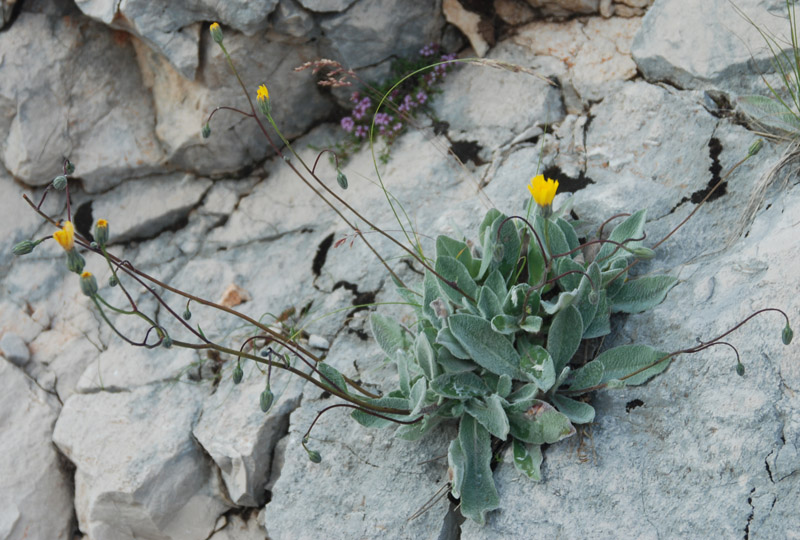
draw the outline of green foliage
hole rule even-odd
[[[640,254],[650,257],[642,245],[646,212],[639,211],[618,224],[592,260],[585,260],[573,224],[559,217],[535,217],[532,231],[520,220],[509,219],[497,210],[490,210],[479,227],[480,248],[471,248],[468,243],[444,236],[436,238],[435,274],[428,270],[420,286],[415,337],[396,322],[376,313],[370,317],[374,337],[388,358],[398,365],[399,389],[373,404],[413,410],[406,420],[422,417],[419,423],[401,426],[397,436],[415,440],[446,419],[459,419],[459,433],[448,449],[453,495],[460,498],[462,514],[482,524],[486,513],[499,505],[491,471],[492,439],[511,443],[515,467],[530,479],[540,480],[541,444],[552,444],[576,433],[575,425],[593,422],[596,410],[580,396],[604,385],[641,384],[666,368],[670,357],[645,345],[628,345],[607,350],[593,360],[577,354],[583,340],[608,334],[610,312],[640,313],[660,303],[677,280],[668,276],[627,277],[626,267]],[[389,422],[358,411],[352,415],[365,426],[388,426]]]

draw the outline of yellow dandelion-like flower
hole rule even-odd
[[[550,179],[545,180],[544,176],[540,174],[531,179],[528,189],[537,204],[542,207],[547,207],[551,205],[559,185],[558,181]]]
[[[263,114],[269,116],[271,109],[268,88],[263,84],[258,87],[257,92],[257,102],[260,110]]]
[[[221,44],[223,40],[223,35],[219,23],[215,22],[211,24],[209,29],[211,34],[212,38],[216,43]]]
[[[71,221],[66,221],[61,230],[57,231],[53,234],[53,237],[64,250],[68,252],[73,250],[74,246],[74,227]]]
[[[260,100],[269,100],[269,93],[267,87],[263,84],[258,87],[257,94],[257,99]]]

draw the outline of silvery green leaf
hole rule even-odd
[[[491,227],[489,227],[479,234],[480,235],[483,251],[479,269],[476,279],[481,280],[492,267],[495,257],[495,253],[498,247],[493,237]]]
[[[475,398],[468,400],[465,404],[465,411],[474,418],[493,435],[501,440],[505,440],[509,432],[509,423],[503,407],[502,399],[496,394],[492,394],[485,398]]]
[[[460,498],[461,493],[461,489],[464,483],[465,472],[466,468],[466,457],[460,443],[460,439],[456,438],[451,441],[448,450],[448,465],[451,478],[451,494],[456,498]]]
[[[347,394],[347,385],[344,377],[339,371],[328,364],[324,362],[319,362],[315,365],[321,376],[319,378],[321,383],[331,389],[331,384],[327,381],[330,380],[337,389]],[[326,377],[328,380],[322,377],[322,376]]]
[[[549,249],[549,255],[556,255],[568,252],[570,249],[569,244],[563,232],[556,222],[550,220],[547,226],[547,235],[545,235],[545,221],[541,216],[537,216],[535,220],[535,229],[546,249]],[[545,239],[547,236],[547,242]]]
[[[477,286],[466,267],[458,260],[448,256],[437,257],[434,270],[448,282],[438,279],[439,286],[442,294],[456,304],[462,305],[464,293],[473,298],[477,297]],[[459,289],[453,288],[454,283]]]
[[[496,392],[500,397],[505,398],[511,393],[512,387],[512,379],[506,375],[502,375],[498,378],[498,382],[496,388]]]
[[[523,414],[509,414],[510,432],[517,440],[533,444],[551,444],[570,436],[577,432],[566,416],[556,410],[548,403],[536,400],[531,408]]]
[[[434,415],[426,415],[421,421],[411,424],[400,425],[394,433],[395,437],[404,440],[415,441],[420,439],[428,433],[435,427],[441,423],[444,419],[443,417]]]
[[[579,311],[584,325],[584,332],[592,323],[598,311],[600,295],[602,291],[601,286],[601,282],[602,278],[599,266],[593,262],[589,266],[585,272],[589,275],[581,278],[586,281],[586,285],[582,288],[582,292],[574,304]],[[597,294],[593,304],[590,296],[593,293]],[[596,292],[592,287],[592,282],[598,290]]]
[[[479,238],[483,238],[486,230],[490,230],[492,225],[502,214],[498,209],[492,208],[487,213],[479,226],[478,233]]]
[[[541,248],[535,238],[531,238],[527,258],[528,283],[534,286],[538,285],[543,280],[545,272],[545,263]]]
[[[606,382],[615,379],[620,379],[667,356],[668,354],[645,345],[623,345],[606,351],[597,356],[596,361],[602,362],[605,368],[601,382]],[[642,384],[654,376],[664,371],[670,363],[670,358],[665,360],[635,375],[624,380],[627,385],[637,385]]]
[[[513,456],[514,464],[517,470],[531,479],[537,482],[541,481],[541,475],[540,468],[543,458],[540,445],[528,445],[518,440],[514,439],[513,444]]]
[[[533,334],[539,333],[542,327],[543,321],[542,317],[534,316],[527,316],[523,322],[521,321],[519,325],[519,328],[524,331]]]
[[[484,284],[484,287],[488,287],[494,292],[498,299],[504,299],[507,293],[506,283],[501,273],[497,269],[489,274]]]
[[[610,299],[616,295],[624,284],[627,277],[627,271],[624,270],[628,264],[627,259],[621,258],[616,258],[609,267],[609,270],[602,272],[603,287],[606,288],[606,296]]]
[[[435,349],[437,362],[443,372],[451,373],[476,370],[479,366],[470,360],[455,358],[446,347],[439,347]]]
[[[456,314],[448,318],[449,328],[454,336],[469,353],[472,360],[488,371],[499,375],[506,374],[515,379],[519,372],[519,356],[507,338],[493,330],[490,322],[480,317],[469,315]]]
[[[558,217],[554,220],[563,233],[569,249],[570,250],[577,248],[580,244],[578,237],[572,225],[568,222],[562,218]]]
[[[556,302],[552,302],[544,300],[541,301],[541,306],[548,315],[553,315],[562,311],[573,303],[578,296],[578,288],[572,291],[559,293]]]
[[[627,241],[631,239],[640,239],[643,235],[646,216],[646,210],[640,210],[627,218],[623,222],[616,226],[609,237],[609,240],[624,244],[627,248],[641,247],[642,241]],[[626,259],[630,257],[630,253],[611,243],[605,243],[596,255],[595,261],[600,265],[602,269],[608,268],[612,261],[618,258]]]
[[[455,337],[452,333],[449,327],[444,327],[439,330],[436,339],[436,343],[441,345],[451,353],[456,358],[466,360],[471,360],[471,355],[467,351]]]
[[[555,382],[555,369],[553,360],[547,350],[539,345],[526,346],[520,345],[520,370],[527,380],[531,381],[540,389],[544,392],[548,392]]]
[[[431,382],[431,389],[439,395],[450,399],[465,400],[475,397],[482,396],[489,394],[490,390],[484,381],[477,375],[471,372],[460,372],[458,373],[446,373],[439,376]]]
[[[512,335],[521,329],[520,328],[517,323],[519,317],[502,314],[492,318],[490,323],[491,327],[494,331],[504,335]]]
[[[610,330],[609,305],[605,290],[600,290],[596,313],[588,328],[584,330],[583,339],[588,339],[600,337],[610,334],[611,328]]]
[[[425,332],[420,332],[415,341],[415,351],[416,359],[423,373],[428,380],[433,380],[439,373],[439,369],[435,353],[428,337]]]
[[[380,347],[383,351],[391,360],[395,360],[399,350],[405,350],[408,346],[403,328],[395,321],[377,313],[373,313],[370,317],[370,326],[373,336]]]
[[[492,457],[490,433],[478,422],[469,415],[463,415],[459,427],[458,443],[459,449],[454,450],[451,443],[448,462],[453,470],[453,494],[460,494],[460,508],[463,515],[482,525],[485,523],[485,513],[499,507],[499,497],[497,493],[490,464]]]
[[[351,417],[363,426],[370,428],[384,428],[395,423],[372,415],[360,410],[356,410],[351,413]],[[398,409],[410,409],[409,400],[404,398],[394,397],[384,397],[380,398],[363,400],[369,403],[377,406]],[[399,415],[380,413],[384,416],[404,420],[408,419],[408,415]]]
[[[522,246],[519,233],[513,221],[511,220],[506,221],[507,217],[501,214],[495,220],[492,225],[491,229],[494,240],[498,245],[502,246],[502,257],[497,266],[504,277],[509,277],[514,270],[521,253]]]
[[[604,368],[603,363],[597,360],[593,360],[572,372],[571,382],[568,390],[580,390],[592,387],[598,385],[603,378]]]
[[[502,313],[502,306],[500,301],[491,288],[485,286],[479,288],[477,307],[483,317],[490,319]]]
[[[581,280],[584,276],[578,272],[584,272],[584,267],[579,263],[568,257],[562,257],[556,260],[557,262],[556,266],[558,275],[567,274],[559,279],[558,282],[559,287],[564,291],[571,291],[578,288]],[[577,273],[566,274],[572,271]]]
[[[620,389],[625,387],[626,386],[626,381],[624,381],[617,379],[611,379],[605,383],[607,389]]]
[[[464,401],[448,399],[436,410],[434,414],[442,418],[460,418],[464,413]]]
[[[579,347],[583,332],[583,325],[580,314],[574,306],[569,306],[559,312],[554,318],[548,333],[547,344],[547,349],[554,362],[555,372],[558,373],[566,366]]]
[[[436,277],[430,272],[426,270],[423,282],[423,289],[422,312],[425,316],[438,330],[443,325],[441,320],[450,314],[448,303],[442,299],[441,294]]]
[[[520,403],[525,403],[532,402],[536,398],[540,391],[537,385],[533,383],[529,383],[522,386],[507,396],[507,401],[513,404]],[[531,406],[529,404],[526,409]]]
[[[436,238],[436,255],[437,259],[443,256],[448,256],[456,259],[462,263],[467,269],[473,278],[477,276],[479,265],[479,261],[474,261],[470,249],[466,243],[441,235]]]
[[[787,132],[794,133],[800,131],[800,119],[792,109],[788,108],[775,99],[767,97],[755,95],[739,97],[740,108],[746,115],[765,126]]]
[[[618,293],[614,296],[611,308],[611,312],[639,313],[650,309],[663,301],[667,293],[677,282],[677,277],[663,275],[646,276],[630,280],[624,283]]]
[[[595,415],[595,411],[593,407],[587,403],[574,400],[558,394],[554,394],[552,398],[553,403],[558,409],[562,413],[574,424],[587,424],[593,422]]]
[[[402,350],[397,352],[395,363],[397,367],[400,390],[404,397],[408,397],[410,393],[412,375],[410,369],[410,365],[411,361],[408,353],[404,350]]]
[[[526,313],[533,315],[537,314],[539,310],[540,300],[540,296],[538,291],[531,291],[531,286],[526,283],[521,283],[511,288],[503,301],[502,311],[508,315],[519,317]]]
[[[419,414],[420,410],[430,403],[427,402],[427,382],[425,378],[421,377],[414,383],[409,396],[409,405],[412,410],[409,416],[414,416]]]

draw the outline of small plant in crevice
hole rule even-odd
[[[576,427],[591,423],[596,414],[589,400],[593,391],[642,384],[665,370],[674,358],[721,345],[736,352],[735,373],[745,375],[737,349],[724,339],[752,318],[768,311],[783,315],[782,342],[788,346],[794,336],[787,315],[777,308],[760,309],[717,337],[678,351],[661,351],[644,344],[626,345],[586,355],[579,351],[600,350],[599,341],[609,334],[611,313],[640,313],[662,302],[677,279],[666,275],[632,276],[630,271],[639,261],[654,258],[656,249],[682,227],[742,163],[759,151],[758,143],[711,188],[697,207],[663,239],[645,246],[645,210],[612,216],[597,227],[594,237],[582,242],[574,228],[569,204],[553,209],[558,182],[537,174],[531,181],[527,214],[509,216],[491,208],[477,227],[475,242],[442,236],[435,239],[435,255],[428,259],[400,222],[409,246],[374,224],[339,194],[349,187],[344,173],[337,167],[338,192],[317,176],[316,166],[324,149],[310,167],[295,151],[272,117],[272,104],[266,85],[260,85],[253,101],[226,49],[219,24],[210,25],[214,41],[220,46],[249,103],[249,111],[220,106],[211,113],[202,128],[203,137],[211,136],[210,119],[221,109],[253,118],[270,146],[304,184],[315,192],[343,221],[384,266],[407,304],[413,307],[417,321],[411,330],[376,312],[369,318],[373,336],[387,357],[397,365],[398,387],[382,395],[347,377],[297,342],[303,329],[289,319],[293,312],[285,311],[270,325],[232,308],[199,297],[152,276],[109,251],[111,223],[97,219],[91,240],[75,230],[69,199],[69,179],[75,169],[68,160],[37,204],[25,197],[32,208],[56,229],[52,236],[20,242],[13,249],[16,255],[26,255],[51,237],[64,249],[67,269],[77,274],[81,291],[109,328],[128,344],[151,349],[181,347],[235,358],[231,378],[238,385],[244,378],[243,362],[255,362],[265,379],[258,406],[266,413],[278,397],[270,381],[273,368],[288,371],[341,400],[320,410],[299,442],[313,463],[322,462],[322,452],[309,446],[311,429],[326,411],[350,408],[355,421],[370,427],[398,426],[396,436],[417,440],[444,422],[458,423],[458,434],[448,448],[449,487],[464,516],[484,524],[486,513],[501,506],[492,473],[492,461],[502,447],[510,446],[515,467],[531,480],[541,480],[542,447],[576,434]],[[231,346],[206,334],[191,313],[194,304],[212,308],[218,313],[237,317],[252,330]],[[406,284],[364,235],[368,231],[384,237],[421,268],[424,276],[418,284]],[[66,220],[58,220],[40,210],[43,200],[52,189],[66,192]],[[88,269],[84,254],[92,254],[110,269],[110,281],[102,286]],[[156,301],[159,315],[145,312],[130,290],[134,287]],[[141,320],[141,335],[123,332],[115,319],[122,317]],[[403,207],[383,189],[394,214]],[[319,250],[326,255],[334,237],[328,237]],[[385,103],[395,87],[391,87],[378,103]],[[284,143],[285,149],[277,147],[272,132]],[[317,274],[324,261],[316,262]]]

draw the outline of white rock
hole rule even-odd
[[[71,540],[73,507],[71,485],[68,472],[62,468],[61,458],[50,440],[53,426],[59,413],[60,405],[54,397],[46,393],[19,369],[5,360],[0,359],[0,430],[4,434],[0,439],[0,536],[5,539],[14,540],[26,538],[45,538],[57,540]]]
[[[563,18],[573,16],[577,14],[585,15],[598,12],[599,6],[599,0],[526,0],[531,6],[541,11],[542,15],[546,17],[552,17]]]
[[[481,16],[477,13],[466,9],[456,0],[443,0],[442,8],[447,22],[457,27],[468,39],[477,56],[482,58],[489,49],[489,44],[481,33]]]
[[[24,366],[30,359],[30,352],[27,345],[23,339],[16,334],[8,332],[4,334],[0,340],[0,351],[6,359],[18,367]]]
[[[225,517],[225,522],[223,527],[218,529],[208,540],[264,540],[266,536],[266,532],[258,521],[258,517],[255,513],[251,513],[246,520],[241,515],[233,514]]]
[[[316,334],[309,335],[308,342],[309,346],[313,348],[322,350],[326,350],[330,348],[330,344],[327,339],[323,337]]]
[[[314,18],[299,6],[294,0],[281,0],[276,8],[272,24],[276,32],[300,38],[308,39],[315,26]]]
[[[76,510],[81,531],[96,540],[116,540],[146,537],[170,539],[203,538],[209,536],[219,515],[228,509],[215,488],[216,476],[213,466],[190,435],[207,388],[176,382],[169,384],[144,386],[129,392],[84,394],[74,394],[65,404],[54,431],[53,440],[75,466]]]

